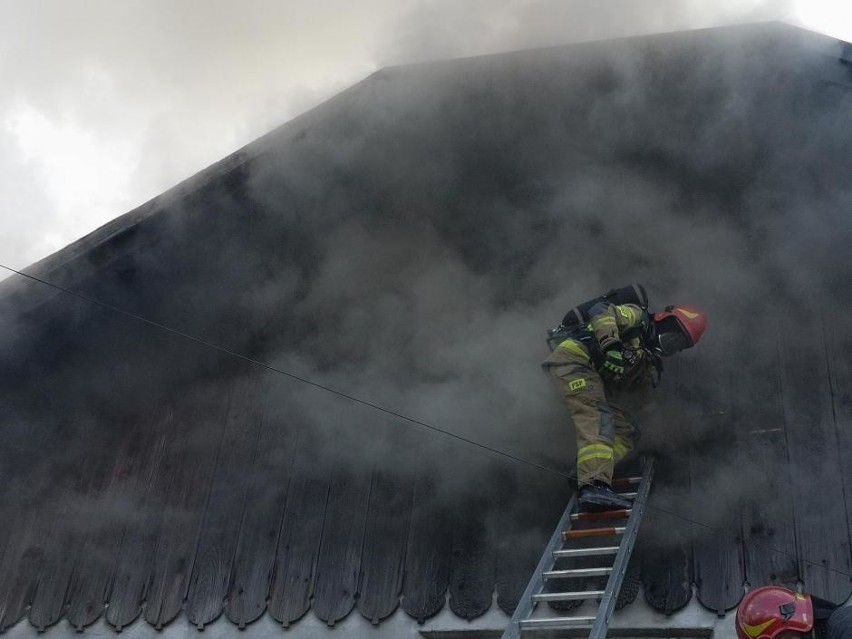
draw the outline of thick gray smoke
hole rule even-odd
[[[764,73],[770,54],[760,50],[677,60],[689,37],[679,35],[660,51],[619,43],[471,61],[446,70],[441,66],[382,71],[326,112],[339,116],[332,127],[305,126],[293,146],[253,173],[255,192],[267,205],[300,217],[322,237],[310,290],[290,306],[294,316],[317,318],[314,334],[295,348],[310,371],[386,405],[401,406],[427,421],[477,429],[495,439],[516,440],[521,425],[545,424],[556,416],[535,367],[543,352],[543,328],[555,324],[568,306],[621,282],[644,281],[657,307],[679,300],[707,308],[712,318],[706,346],[684,356],[692,359],[743,336],[739,323],[747,307],[779,296],[786,301],[836,290],[848,267],[838,251],[817,250],[839,242],[849,230],[842,217],[848,193],[814,184],[808,173],[818,165],[821,179],[837,185],[846,163],[831,119],[843,103],[822,104],[797,92],[812,80],[797,68],[799,51],[772,51],[783,60]],[[789,99],[810,99],[826,124],[800,121],[789,111]],[[828,201],[815,200],[815,189],[824,189]],[[676,89],[670,77],[685,73]],[[323,186],[303,187],[305,177]],[[671,76],[657,81],[662,68]]]
[[[239,5],[213,0],[201,11],[193,5],[158,2],[121,6],[99,0],[81,0],[71,8],[62,1],[46,0],[36,5],[6,2],[0,8],[0,71],[5,80],[0,92],[0,210],[0,252],[4,262],[19,268],[52,252],[267,131],[383,66],[577,41],[792,16],[786,7],[772,2],[627,2],[609,0],[595,3],[513,0],[474,2],[365,0],[357,5],[334,0],[311,4],[249,0]]]
[[[296,215],[322,236],[311,289],[290,306],[295,316],[317,317],[316,331],[282,351],[282,363],[298,357],[309,377],[320,376],[330,384],[528,459],[570,471],[571,436],[563,407],[536,367],[543,354],[543,328],[556,324],[566,308],[612,286],[640,280],[648,286],[656,309],[669,302],[688,302],[708,310],[711,328],[701,345],[669,369],[653,405],[644,411],[645,447],[669,464],[691,466],[693,491],[707,486],[700,514],[691,508],[690,480],[667,493],[669,510],[738,532],[739,506],[761,496],[765,477],[780,476],[790,459],[769,454],[759,430],[784,421],[780,407],[755,416],[750,405],[759,389],[768,399],[779,392],[778,337],[801,325],[820,343],[820,329],[812,312],[818,301],[827,315],[841,308],[851,263],[841,247],[849,238],[849,191],[842,177],[850,168],[844,122],[849,96],[832,84],[846,72],[813,42],[781,27],[761,29],[673,36],[658,48],[640,43],[606,43],[470,61],[449,68],[438,65],[381,72],[325,112],[338,116],[331,127],[304,125],[295,134],[294,146],[251,175],[259,198],[285,215]],[[823,477],[802,467],[799,490],[818,490]],[[289,207],[293,194],[306,199],[304,205]],[[322,209],[322,222],[308,221]],[[699,526],[695,534],[716,534]]]
[[[820,183],[836,184],[847,163],[838,134],[843,105],[801,93],[814,79],[800,67],[802,53],[762,41],[747,49],[691,58],[687,42],[714,37],[700,33],[672,37],[660,48],[624,42],[598,44],[382,72],[269,139],[272,148],[237,171],[248,180],[249,192],[201,195],[178,217],[154,252],[137,252],[126,268],[131,275],[102,286],[115,306],[146,312],[155,293],[144,272],[166,270],[156,262],[169,252],[173,296],[147,317],[253,355],[337,389],[495,447],[567,470],[572,436],[556,394],[537,367],[545,352],[543,334],[570,306],[613,285],[643,281],[657,306],[682,300],[709,309],[712,327],[705,343],[689,359],[737,337],[736,323],[725,321],[744,312],[743,300],[762,303],[772,289],[800,300],[804,291],[837,290],[847,265],[837,250],[847,231],[840,218],[848,194]],[[805,99],[820,114],[817,122],[795,118],[790,102]],[[213,269],[198,262],[212,246],[220,255]]]
[[[593,4],[578,0],[507,0],[497,3],[481,0],[461,4],[447,0],[429,0],[411,4],[379,48],[382,63],[392,64],[496,53],[555,45],[734,24],[791,18],[795,12],[793,3],[782,1],[743,2],[739,0],[730,0],[709,4],[693,0],[666,0],[655,2],[631,2],[627,0],[609,0]]]
[[[118,248],[91,256],[98,274],[79,283],[86,294],[350,395],[558,471],[571,472],[574,439],[566,410],[538,365],[546,353],[544,334],[574,303],[635,280],[647,285],[655,308],[681,301],[707,309],[711,327],[702,343],[673,364],[643,415],[644,447],[675,468],[689,457],[701,483],[727,488],[705,502],[702,517],[718,526],[750,495],[739,468],[748,448],[731,453],[749,392],[759,390],[758,372],[778,370],[777,319],[764,310],[781,303],[792,318],[809,317],[817,299],[842,302],[849,269],[850,223],[848,93],[831,88],[836,70],[828,55],[808,47],[826,44],[779,25],[584,45],[384,70],[234,157],[231,169],[175,201],[116,241]],[[79,301],[55,298],[16,324],[25,327],[8,344],[2,383],[11,390],[5,407],[19,448],[4,448],[2,472],[28,477],[24,499],[38,500],[89,455],[108,455],[130,433],[149,431],[173,445],[165,459],[174,466],[223,448],[222,416],[237,407],[232,382],[249,374],[234,359],[155,328],[129,324]],[[442,468],[441,491],[450,496],[482,492],[481,483],[507,464],[526,482],[544,472],[448,441],[433,432],[398,436],[397,429],[419,428],[374,409],[270,372],[268,418],[298,439],[299,452],[316,460],[316,471],[388,464],[401,474],[434,464]],[[142,488],[113,510],[120,519],[146,498]],[[170,420],[156,416],[168,407],[192,412],[197,392],[200,412]],[[689,495],[674,488],[665,493],[678,513]],[[735,373],[748,382],[736,394]]]

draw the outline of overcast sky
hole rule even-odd
[[[611,37],[770,19],[781,19],[852,41],[852,4],[833,0],[471,0],[313,0],[206,0],[0,0],[0,263],[21,269],[138,205],[383,66]]]

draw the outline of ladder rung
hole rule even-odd
[[[620,488],[639,484],[642,478],[639,476],[634,477],[618,478],[613,480],[612,484],[613,488],[618,487]]]
[[[557,550],[553,552],[553,557],[557,559],[562,558],[593,556],[604,555],[616,555],[620,547],[616,546],[607,546],[609,547],[567,549]]]
[[[578,511],[578,495],[574,494],[562,514],[558,524],[545,549],[502,639],[519,639],[519,635],[530,636],[538,630],[551,634],[564,634],[570,630],[588,637],[591,630],[595,637],[605,636],[633,547],[653,475],[654,459],[643,460],[641,477],[620,477],[611,482],[625,503],[622,508],[591,513]],[[533,612],[539,602],[581,602],[587,600],[599,606],[595,616],[575,616],[568,612],[553,612],[556,617],[534,616]],[[608,559],[592,562],[598,566],[584,568],[556,569],[559,560],[577,557],[608,556],[614,557],[613,566],[599,565],[609,563]],[[565,544],[566,548],[558,549],[560,537],[565,541],[588,539],[591,543]],[[574,579],[573,586],[564,587],[565,580]],[[590,548],[573,548],[572,545],[594,545]],[[583,522],[578,530],[572,522]],[[634,504],[627,505],[632,497]]]
[[[582,577],[606,576],[612,573],[612,567],[598,567],[594,568],[573,569],[561,570],[553,570],[544,572],[542,576],[546,579],[573,578]]]
[[[557,617],[555,618],[548,618],[526,619],[519,622],[521,628],[552,628],[556,629],[565,628],[590,627],[595,622],[595,617]]]
[[[571,515],[571,521],[590,521],[611,519],[620,518],[628,518],[632,512],[632,509],[621,510],[615,510],[599,512],[585,512],[575,513]]]
[[[546,601],[559,601],[580,600],[591,599],[595,598],[599,599],[603,597],[605,591],[601,590],[594,590],[590,591],[565,592],[557,593],[541,593],[533,595],[532,599],[539,602]]]
[[[608,527],[606,528],[593,528],[577,530],[572,529],[563,532],[563,540],[568,541],[574,539],[601,536],[610,536],[621,535],[625,532],[625,527]]]

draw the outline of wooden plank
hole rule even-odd
[[[796,558],[793,503],[789,489],[791,482],[784,422],[777,336],[776,330],[766,330],[765,318],[760,319],[760,326],[754,318],[741,318],[745,338],[739,345],[739,364],[735,372],[735,387],[738,461],[740,484],[744,494],[743,521],[744,556],[747,581],[752,588],[774,583],[795,588],[799,573]]]
[[[697,524],[693,525],[693,549],[694,575],[699,602],[710,610],[721,615],[737,606],[744,593],[744,571],[742,549],[740,542],[740,519],[737,504],[727,516],[717,513],[710,517],[700,509],[701,501],[693,515]],[[712,466],[694,462],[691,467],[692,473],[693,499],[701,500],[701,495],[718,490],[718,482],[698,479],[705,473],[710,476]]]
[[[497,604],[508,616],[513,614],[547,543],[572,493],[571,487],[565,479],[555,475],[549,475],[537,470],[529,470],[504,466],[496,470],[492,480],[498,487],[497,519],[499,531],[496,546],[496,576]]]
[[[289,485],[277,546],[273,575],[268,604],[269,613],[286,628],[303,616],[310,608],[325,513],[329,492],[329,479],[322,472],[318,472],[312,455],[306,446],[300,442],[297,459]]]
[[[0,428],[4,434],[3,446],[0,450],[0,485],[5,486],[6,490],[0,490],[0,549],[0,569],[2,569],[7,548],[15,543],[14,524],[23,508],[20,497],[16,491],[10,489],[10,485],[17,473],[15,468],[11,468],[17,448],[20,444],[16,440],[21,438],[21,426],[19,420],[8,399],[13,391],[5,380],[6,375],[12,378],[13,372],[6,370],[11,362],[0,362],[0,410]],[[0,572],[0,580],[4,573]]]
[[[32,428],[43,430],[39,435],[45,437],[41,467],[30,474],[28,478],[33,484],[25,487],[26,493],[20,496],[28,512],[22,512],[17,521],[14,534],[15,540],[6,550],[0,588],[0,629],[5,629],[18,622],[38,597],[35,621],[39,627],[46,628],[60,620],[63,609],[64,597],[72,566],[63,553],[64,545],[70,534],[69,522],[71,486],[75,485],[75,472],[82,467],[84,451],[81,447],[68,447],[75,423],[72,417],[58,418],[42,417]],[[43,595],[38,598],[39,589]]]
[[[31,594],[33,560],[32,553],[28,554],[39,508],[38,490],[27,481],[22,483],[18,478],[26,475],[36,461],[23,454],[32,435],[33,420],[19,413],[20,408],[11,406],[11,398],[15,396],[8,392],[5,381],[3,391],[0,395],[0,408],[3,412],[3,420],[0,425],[3,429],[3,447],[0,453],[0,480],[5,489],[0,492],[0,564],[0,633],[13,625],[24,615],[26,604]],[[18,379],[19,372],[9,371],[10,379]],[[11,362],[3,361],[0,366],[7,366]]]
[[[147,591],[144,618],[157,630],[161,629],[179,614],[184,602],[193,568],[202,523],[218,454],[221,448],[225,431],[230,394],[218,384],[211,384],[206,387],[197,387],[176,406],[173,426],[179,434],[163,465],[159,494],[165,503],[156,533],[156,544],[149,587]]]
[[[186,616],[198,629],[202,629],[220,616],[224,608],[230,582],[232,568],[247,499],[252,483],[252,472],[256,465],[262,412],[259,403],[262,396],[261,377],[256,371],[247,371],[232,383],[232,395],[207,506],[203,520],[199,542],[186,600]]]
[[[450,596],[449,603],[451,610],[459,617],[469,620],[482,616],[490,608],[495,585],[495,550],[490,536],[497,531],[489,531],[486,524],[495,507],[496,496],[486,482],[481,485],[482,489],[477,495],[460,494],[454,498],[451,523],[453,532],[452,549],[452,559],[449,589]]]
[[[290,480],[298,450],[299,428],[293,427],[293,421],[286,416],[285,407],[279,407],[273,399],[281,395],[280,382],[266,375],[264,403],[256,466],[250,473],[250,492],[239,542],[234,563],[232,583],[226,610],[228,619],[242,629],[248,624],[260,618],[266,609],[276,560],[276,551]]]
[[[354,606],[359,583],[367,510],[371,484],[371,470],[356,468],[352,471],[340,470],[333,474],[327,503],[320,550],[318,557],[314,591],[313,610],[317,617],[332,626],[347,616]]]
[[[150,472],[152,456],[156,451],[157,433],[146,427],[129,427],[124,441],[119,447],[102,489],[96,497],[87,516],[98,522],[93,533],[87,537],[85,545],[81,551],[69,586],[66,617],[77,632],[92,624],[104,613],[110,586],[118,559],[122,541],[129,526],[137,525],[138,512],[144,511],[143,503],[146,472]]]
[[[828,361],[831,393],[833,402],[834,424],[840,462],[841,478],[845,500],[848,532],[852,537],[852,322],[848,310],[848,303],[842,304],[837,308],[827,309],[824,317],[825,343],[829,353]]]
[[[438,493],[439,470],[433,465],[427,465],[420,469],[415,483],[410,528],[406,552],[403,588],[402,609],[421,624],[441,611],[445,603],[449,580],[452,545],[452,533],[450,512]]]
[[[137,480],[141,495],[132,495],[130,503],[137,506],[138,515],[135,521],[128,522],[121,544],[108,595],[108,605],[105,616],[106,621],[118,631],[130,625],[141,615],[156,550],[156,534],[165,504],[162,497],[163,487],[168,485],[166,459],[169,450],[178,436],[174,423],[174,415],[171,407],[165,407],[150,421],[150,436],[143,439],[144,444],[139,451],[146,461],[130,471],[129,481]]]
[[[653,410],[646,411],[639,446],[655,452],[655,472],[648,503],[634,551],[634,557],[639,566],[639,577],[644,586],[645,600],[656,610],[670,614],[686,606],[692,598],[692,550],[690,520],[691,514],[690,491],[689,445],[692,435],[688,428],[695,393],[693,388],[684,384],[685,377],[680,371],[688,365],[680,355],[667,361],[660,388],[655,390]]]
[[[14,522],[15,535],[10,539],[0,563],[0,632],[4,632],[23,618],[28,604],[31,599],[35,585],[35,579],[40,563],[40,555],[38,549],[38,519],[42,515],[36,503],[26,512],[21,512]]]
[[[653,608],[669,616],[682,609],[692,600],[692,566],[690,558],[691,548],[689,541],[681,537],[669,544],[661,544],[643,547],[639,555],[641,580],[644,586],[645,601]]]
[[[391,462],[400,456],[392,453],[387,459],[388,470],[378,469],[374,472],[367,515],[359,592],[357,605],[360,613],[374,624],[390,616],[398,607],[403,584],[403,576],[414,488],[414,476],[405,474]]]
[[[691,601],[693,579],[691,533],[689,520],[680,513],[690,513],[683,501],[683,494],[689,495],[689,465],[681,460],[662,459],[657,457],[654,482],[638,537],[634,554],[640,565],[640,578],[644,586],[645,599],[650,606],[659,611],[669,615],[683,608]]]
[[[49,528],[44,544],[42,561],[40,563],[33,595],[29,608],[28,618],[33,627],[42,632],[55,624],[62,618],[65,608],[65,599],[72,576],[74,562],[85,544],[85,536],[75,529],[72,512],[64,507],[58,506]]]
[[[16,530],[16,535],[12,534],[14,528],[18,525],[20,515],[5,499],[0,504],[0,520],[5,523],[0,527],[0,631],[3,630],[3,613],[5,606],[4,596],[8,594],[9,590],[4,578],[10,573],[10,565],[14,565],[14,561],[7,558],[7,554],[16,556],[19,552],[14,549],[21,532]],[[5,495],[0,495],[0,499],[4,499]]]
[[[683,362],[680,369],[682,385],[697,389],[697,414],[693,413],[688,427],[692,433],[692,444],[689,457],[691,514],[692,521],[694,574],[699,602],[712,611],[721,615],[738,605],[744,592],[744,572],[738,495],[731,492],[737,488],[736,475],[735,448],[729,444],[735,440],[735,426],[733,412],[731,362],[736,360],[717,344],[700,359],[690,352],[692,358]]]
[[[37,579],[35,593],[30,605],[29,621],[40,633],[57,623],[63,616],[74,572],[87,544],[87,540],[91,533],[92,513],[86,511],[87,503],[101,490],[107,471],[105,457],[94,455],[71,467],[77,476],[67,476],[59,483],[60,489],[54,498],[56,503],[49,521],[45,522],[49,529],[44,546],[44,556]]]
[[[834,348],[823,340],[823,328],[819,317],[790,307],[780,320],[779,342],[785,419],[792,483],[788,490],[794,500],[796,543],[800,575],[805,591],[838,604],[846,600],[852,591],[848,528],[834,420],[826,348]]]

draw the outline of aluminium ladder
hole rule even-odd
[[[613,485],[616,489],[635,485],[635,493],[622,492],[623,496],[635,498],[631,509],[588,513],[577,512],[577,495],[572,496],[548,544],[507,628],[501,639],[516,639],[535,630],[562,630],[588,631],[588,639],[604,639],[621,587],[645,508],[653,474],[653,458],[645,458],[641,476],[614,480]],[[534,617],[533,612],[539,602],[581,601],[595,599],[600,601],[596,616],[573,616],[569,615],[549,617]],[[547,592],[545,586],[547,581],[561,579],[580,579],[604,576],[608,578],[604,590],[579,590],[567,592]],[[581,558],[614,556],[614,562],[608,566],[556,569],[556,563]],[[597,545],[597,547],[572,547],[574,540],[615,537],[621,540],[617,545]],[[572,522],[596,522],[625,519],[627,523],[603,528],[572,528]]]

